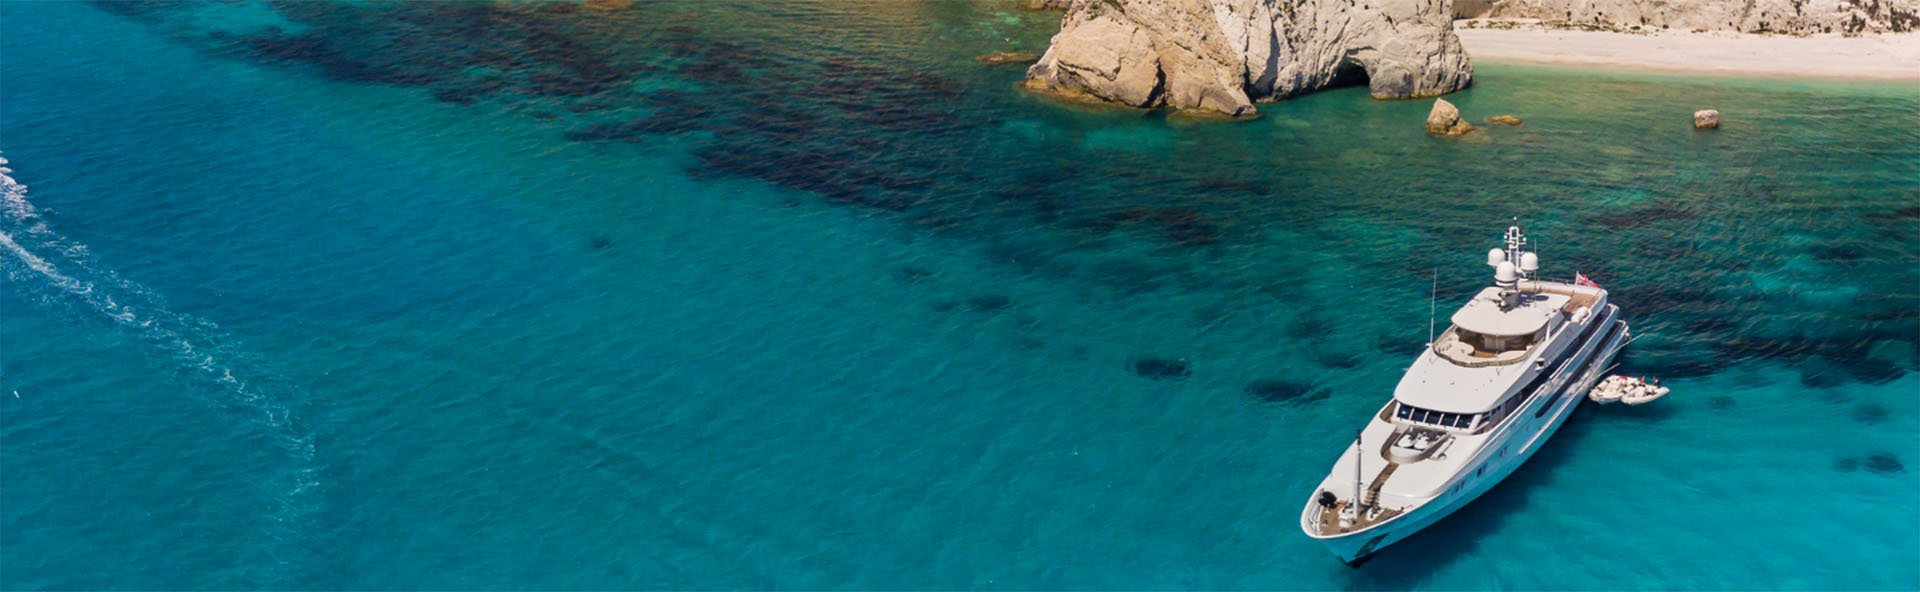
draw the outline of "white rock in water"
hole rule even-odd
[[[1719,112],[1716,110],[1709,109],[1705,110],[1696,111],[1693,115],[1695,129],[1714,129],[1719,127]]]
[[[1161,85],[1159,63],[1152,41],[1144,29],[1122,20],[1110,18],[1093,18],[1073,27],[1071,42],[1059,43],[1060,37],[1069,34],[1064,29],[1049,49],[1028,71],[1026,84],[1031,88],[1072,96],[1082,94],[1131,106],[1151,106]],[[1043,78],[1034,75],[1043,69],[1057,76]],[[1072,23],[1077,12],[1070,12],[1066,22]]]
[[[1138,107],[1162,106],[1235,116],[1254,115],[1254,102],[1278,100],[1364,77],[1375,98],[1409,98],[1441,95],[1467,86],[1471,80],[1471,64],[1452,28],[1450,0],[1389,0],[1361,3],[1346,0],[1073,0],[1049,49],[1027,73],[1027,88],[1069,97],[1087,97]]]
[[[1426,128],[1429,134],[1457,136],[1474,130],[1472,125],[1462,119],[1458,110],[1454,105],[1443,99],[1436,99],[1426,121]]]

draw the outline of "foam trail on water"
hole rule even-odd
[[[261,514],[268,522],[266,532],[273,544],[262,547],[267,561],[233,566],[238,585],[260,586],[293,583],[282,580],[299,576],[297,567],[308,555],[307,527],[320,506],[321,472],[311,431],[295,413],[306,400],[300,390],[284,384],[261,362],[210,321],[168,310],[156,293],[95,264],[86,246],[56,233],[28,198],[28,187],[15,181],[6,159],[0,156],[0,266],[20,293],[34,293],[45,306],[106,321],[127,331],[174,362],[173,367],[194,384],[209,385],[215,393],[205,401],[243,422],[243,428],[257,432],[282,451],[289,462],[263,483],[272,506]]]

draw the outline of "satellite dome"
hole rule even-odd
[[[1512,262],[1501,261],[1496,267],[1496,282],[1503,284],[1509,284],[1516,281],[1516,269]]]
[[[1521,255],[1519,265],[1519,269],[1524,272],[1530,274],[1538,271],[1539,267],[1539,259],[1536,253],[1531,252],[1527,252]]]
[[[1497,266],[1506,260],[1504,251],[1500,249],[1496,248],[1489,251],[1487,257],[1487,264],[1490,266]]]

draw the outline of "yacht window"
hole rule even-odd
[[[1403,404],[1399,404],[1395,412],[1395,417],[1412,422],[1451,428],[1468,428],[1472,423],[1476,415],[1433,411]]]
[[[1480,334],[1455,327],[1455,331],[1461,341],[1470,345],[1480,352],[1484,352],[1488,354],[1496,354],[1504,352],[1524,350],[1532,346],[1542,332],[1516,336],[1504,336]]]

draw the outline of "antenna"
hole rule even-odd
[[[1430,299],[1429,338],[1427,344],[1430,348],[1433,344],[1435,339],[1435,317],[1437,314],[1437,267],[1432,269],[1433,278]]]

